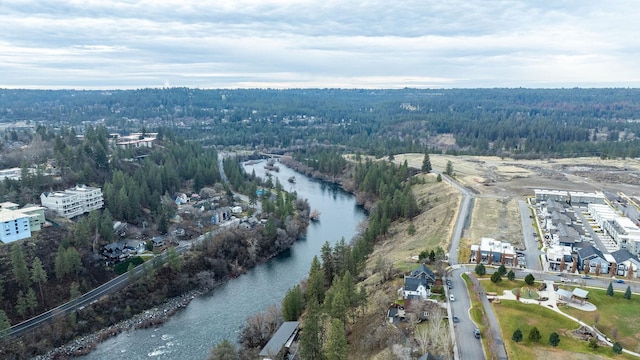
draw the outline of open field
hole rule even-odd
[[[591,325],[596,324],[596,316],[598,320],[596,327],[610,338],[614,338],[613,334],[617,332],[617,339],[623,347],[635,352],[640,352],[640,314],[637,313],[640,308],[640,295],[634,293],[629,301],[624,298],[622,292],[615,292],[613,297],[606,295],[606,290],[593,289],[589,289],[589,301],[597,306],[597,311],[588,313],[566,306],[560,309],[563,311]]]
[[[603,359],[607,358],[634,359],[636,358],[625,354],[614,355],[610,347],[601,347],[594,351],[588,348],[587,342],[574,337],[572,331],[580,327],[574,321],[550,309],[537,305],[504,300],[499,304],[492,305],[498,317],[509,358],[513,360],[525,360],[545,358],[550,360],[581,359]],[[529,332],[534,326],[538,328],[542,336],[542,340],[536,343],[528,339]],[[548,345],[549,334],[555,331],[560,335],[560,342],[557,348]],[[517,343],[511,340],[511,335],[519,327],[523,334],[523,342]]]

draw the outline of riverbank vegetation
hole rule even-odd
[[[453,208],[457,202],[437,191],[448,187],[431,175],[419,175],[405,164],[398,165],[388,162],[361,158],[360,161],[346,161],[342,170],[342,174],[337,180],[356,193],[359,201],[370,211],[368,224],[361,229],[360,235],[349,244],[343,238],[332,248],[328,243],[323,246],[320,256],[313,260],[307,280],[289,290],[282,303],[282,318],[273,317],[274,309],[247,319],[240,341],[240,347],[233,353],[240,358],[250,358],[256,355],[269,339],[271,334],[253,330],[266,319],[272,319],[268,328],[275,330],[282,320],[302,320],[302,329],[300,341],[300,355],[306,359],[322,358],[330,353],[346,358],[347,354],[359,354],[357,358],[390,358],[394,345],[402,344],[402,334],[382,320],[399,286],[396,276],[400,274],[392,258],[397,254],[380,249],[396,242],[405,244],[406,228],[412,221],[421,222],[427,218],[436,218],[437,213],[445,209],[442,204]],[[412,235],[423,240],[437,234],[444,236],[449,233],[448,222],[441,222],[432,225],[432,234]],[[229,344],[225,343],[213,348],[211,359],[220,359],[221,347],[228,350]],[[339,153],[329,152],[321,155],[329,164],[332,157],[343,157]],[[446,243],[446,237],[426,242],[434,245],[433,249]],[[313,157],[321,152],[305,155],[309,162],[314,163]],[[417,246],[414,250],[416,257],[426,249]],[[416,244],[425,242],[412,240]]]

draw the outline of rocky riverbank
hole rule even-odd
[[[93,350],[100,342],[126,331],[157,326],[165,322],[178,311],[188,305],[194,298],[203,294],[211,289],[201,289],[199,290],[193,290],[179,297],[173,298],[168,300],[160,306],[149,309],[128,319],[103,329],[97,332],[80,337],[43,355],[33,358],[39,360],[49,360],[66,359],[87,354]]]

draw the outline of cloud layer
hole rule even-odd
[[[599,2],[569,1],[538,2],[510,1],[355,0],[351,1],[321,0],[167,0],[115,0],[93,1],[68,0],[52,1],[5,0],[0,3],[0,88],[133,88],[175,86],[214,88],[362,87],[367,88],[430,87],[640,87],[638,23],[640,9],[634,1]]]

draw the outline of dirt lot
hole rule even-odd
[[[635,195],[639,191],[640,179],[640,160],[602,160],[598,158],[578,158],[543,160],[520,160],[502,159],[498,157],[485,157],[429,155],[434,171],[440,172],[444,170],[448,161],[452,162],[456,179],[472,190],[476,195],[471,221],[463,236],[463,243],[468,244],[478,242],[480,237],[490,237],[509,242],[519,248],[522,243],[521,226],[517,202],[533,195],[534,189],[539,188],[566,190],[623,192],[629,195]],[[395,156],[396,162],[402,162],[406,159],[410,166],[420,168],[424,157],[424,154],[407,154]]]

